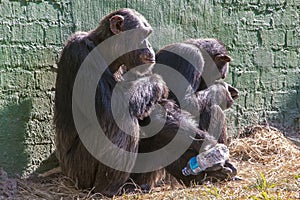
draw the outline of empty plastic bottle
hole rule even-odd
[[[201,153],[196,156],[191,158],[187,164],[187,166],[183,169],[182,170],[183,175],[187,176],[190,175],[196,175],[200,173],[206,169],[215,165],[218,164],[224,165],[225,161],[229,159],[229,151],[226,145],[222,144],[217,144],[212,148],[206,151]]]

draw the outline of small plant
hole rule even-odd
[[[221,198],[220,192],[219,191],[217,187],[208,188],[206,185],[205,188],[207,192],[208,193],[213,196],[219,199]]]
[[[256,200],[277,200],[282,198],[278,197],[274,197],[273,195],[269,195],[268,192],[268,190],[273,188],[276,187],[276,184],[268,181],[267,180],[265,177],[266,176],[262,173],[260,173],[260,175],[256,182],[257,183],[253,186],[260,192],[260,196],[250,196],[249,198]]]
[[[262,173],[260,173],[260,177],[258,178],[255,186],[257,190],[258,189],[260,191],[266,192],[267,194],[268,190],[269,189],[273,188],[277,185],[274,183],[268,182],[266,179],[264,174]]]

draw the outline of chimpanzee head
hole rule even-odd
[[[191,39],[185,42],[191,44],[192,44],[198,47],[201,51],[202,55],[204,59],[204,66],[202,75],[201,82],[199,89],[200,90],[207,88],[207,86],[211,85],[214,81],[220,79],[220,78],[224,79],[226,76],[228,72],[229,66],[229,62],[231,61],[231,57],[229,56],[224,44],[220,41],[216,39],[211,38],[208,38],[204,39]]]
[[[150,70],[152,66],[155,62],[155,54],[148,40],[148,36],[152,33],[153,29],[144,17],[135,10],[125,8],[112,13],[104,18],[101,22],[99,27],[95,31],[94,33],[101,32],[102,41],[114,35],[118,36],[124,33],[126,33],[119,37],[123,37],[122,42],[117,42],[109,47],[111,55],[117,52],[125,52],[112,64],[111,70],[113,73],[118,70],[119,66],[124,65],[126,66],[126,70],[130,70],[132,69],[140,73]],[[130,51],[119,50],[125,48],[134,50]],[[137,30],[133,31],[130,30]]]

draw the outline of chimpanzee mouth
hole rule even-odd
[[[144,61],[142,62],[146,64],[149,63],[155,63],[155,59],[151,58],[145,58],[141,61]]]
[[[226,108],[228,109],[229,108],[233,105],[234,101],[233,99],[229,99],[231,100],[227,102]]]

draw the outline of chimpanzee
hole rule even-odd
[[[71,36],[65,45],[58,62],[58,67],[56,83],[54,123],[56,130],[56,151],[62,170],[65,174],[78,182],[78,186],[82,188],[91,188],[95,187],[95,191],[100,192],[106,195],[112,195],[116,194],[121,185],[128,180],[130,173],[116,170],[106,166],[93,157],[83,144],[80,139],[74,123],[72,108],[72,102],[73,88],[77,73],[81,65],[92,50],[102,42],[111,37],[125,31],[133,29],[139,29],[144,35],[141,41],[147,47],[130,52],[111,63],[101,77],[96,90],[95,106],[99,123],[107,136],[113,143],[130,152],[137,152],[139,139],[123,132],[114,121],[111,113],[110,104],[111,94],[116,81],[113,75],[118,69],[121,64],[128,66],[146,64],[150,70],[154,60],[154,53],[147,39],[148,35],[152,32],[152,28],[143,16],[134,10],[130,9],[121,9],[111,13],[104,17],[97,28],[89,32],[78,32]],[[114,43],[113,46],[109,46],[107,50],[108,54],[113,54],[116,49],[123,47],[125,44]],[[128,124],[137,128],[132,135],[137,137],[139,133],[137,119],[133,118]],[[159,94],[151,99],[154,103],[162,95],[164,88],[157,88]],[[133,160],[126,161],[125,159],[123,164],[131,167],[135,164]]]
[[[224,87],[219,84],[211,86],[216,79],[225,78],[228,71],[229,63],[231,59],[224,45],[221,41],[210,38],[205,39],[190,39],[181,43],[177,43],[166,46],[159,50],[156,56],[156,63],[153,71],[163,77],[171,91],[169,97],[171,99],[175,101],[181,108],[190,111],[199,121],[199,128],[202,130],[208,131],[208,127],[218,127],[218,130],[223,130],[221,135],[219,131],[215,131],[220,136],[219,141],[226,144],[226,129],[224,113],[221,111],[229,107],[220,105],[223,104],[232,104],[234,99],[236,99],[238,95],[238,90],[229,85],[224,83]],[[215,117],[221,117],[216,121],[210,120],[213,112]],[[221,123],[217,126],[216,122],[220,122]],[[214,104],[222,107],[215,107]],[[173,76],[170,75],[172,72]]]
[[[229,108],[232,104],[234,99],[238,98],[238,90],[230,85],[223,82],[214,82],[217,80],[226,77],[231,59],[223,43],[217,39],[209,38],[204,39],[190,39],[184,42],[167,45],[158,51],[156,55],[156,63],[153,72],[161,75],[170,90],[168,99],[173,101],[183,109],[188,111],[199,121],[198,126],[200,130],[208,131],[210,135],[214,136],[221,143],[227,144],[227,130],[225,116],[223,110]],[[185,162],[195,154],[188,150],[182,157],[166,168],[168,171],[180,181],[187,185],[192,180],[182,176],[179,171],[179,167],[175,170],[176,166],[181,166]],[[222,179],[223,175],[229,173],[224,169],[224,174],[220,175],[221,173],[210,176],[209,173],[204,173],[206,177]],[[205,179],[202,173],[192,181],[197,183],[201,183],[201,178]],[[229,163],[227,163],[228,167],[236,173],[236,169]],[[158,134],[157,140],[160,139]]]
[[[174,106],[166,98],[168,94],[168,89],[160,76],[150,72],[155,60],[155,56],[147,38],[152,31],[151,27],[144,17],[133,9],[121,9],[105,16],[96,29],[89,32],[78,32],[71,36],[65,45],[58,62],[58,67],[56,83],[54,121],[56,133],[56,141],[57,155],[63,172],[76,181],[81,188],[94,188],[94,191],[109,196],[117,194],[124,183],[130,178],[131,172],[138,172],[137,168],[141,163],[137,163],[139,149],[145,149],[150,152],[152,147],[157,149],[179,135],[180,140],[176,140],[179,147],[190,141],[188,148],[196,156],[204,140],[208,141],[211,147],[217,142],[205,132],[199,130],[190,115],[181,111]],[[78,107],[82,109],[91,105],[79,105],[74,91],[77,82],[77,78],[82,65],[90,54],[95,52],[97,46],[116,36],[122,37],[122,33],[136,29],[140,32],[142,37],[136,39],[133,35],[131,40],[126,39],[121,42],[111,42],[102,53],[109,57],[117,55],[127,45],[138,43],[142,44],[142,48],[132,50],[125,53],[112,62],[108,62],[108,67],[104,70],[95,90],[95,109],[98,122],[106,137],[120,151],[113,151],[105,146],[99,148],[92,154],[83,143],[80,133],[87,130],[77,130],[73,110]],[[164,124],[158,134],[159,140],[151,139],[145,143],[140,139],[141,129],[139,122],[149,117],[153,113],[151,120]],[[134,181],[153,185],[160,173],[135,173]],[[234,175],[236,172],[234,167],[229,162],[225,167],[233,168],[230,172],[220,169],[209,172],[212,176],[222,178]],[[173,172],[174,170],[181,172],[179,168],[185,166],[187,157],[183,154],[176,162],[180,164],[173,163],[169,165],[167,170]],[[118,166],[125,166],[126,170],[115,169],[95,158],[98,156],[108,158]],[[121,74],[116,78],[116,73],[125,67],[128,69],[125,75]],[[118,110],[129,104],[128,115]],[[83,116],[79,111],[78,115],[84,120],[90,120],[89,116]],[[90,89],[83,86],[82,97],[86,95],[85,91]],[[186,183],[191,181],[197,177],[188,177]],[[126,152],[133,156],[129,158],[123,156]],[[176,179],[181,179],[182,174],[176,174]],[[192,141],[191,136],[199,139]],[[166,152],[171,156],[175,152]],[[116,110],[118,116],[113,116]],[[95,143],[100,142],[95,137]],[[85,79],[89,79],[90,73]],[[99,59],[104,56],[100,54]],[[89,66],[92,71],[93,66]],[[166,167],[162,164],[161,168]]]

